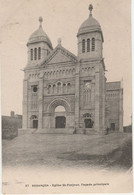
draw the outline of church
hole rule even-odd
[[[102,30],[100,24],[92,15],[93,6],[90,3],[89,8],[89,17],[83,22],[78,30],[77,36],[78,42],[77,56],[72,53],[62,46],[61,39],[58,39],[58,44],[54,49],[48,36],[44,31],[42,25],[43,20],[41,16],[39,19],[40,25],[36,31],[32,33],[27,43],[28,53],[28,61],[26,66],[24,69],[23,92],[23,129],[27,130],[31,129],[35,129],[37,133],[65,133],[71,134],[75,133],[84,134],[105,134],[108,129],[112,131],[123,131],[123,89],[121,85],[121,81],[111,82],[107,82],[105,74],[106,70],[103,55],[103,47],[104,39]]]

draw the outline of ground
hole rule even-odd
[[[109,167],[107,168],[115,167],[129,169],[132,165],[132,138],[130,133],[110,133],[112,134],[99,136],[97,135],[83,135],[77,134],[73,135],[57,134],[27,134],[21,135],[11,140],[3,140],[3,146],[2,150],[3,156],[2,161],[3,159],[3,167],[9,167],[30,166],[37,167],[35,166],[55,167],[53,168],[60,167],[105,167]]]

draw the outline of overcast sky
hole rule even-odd
[[[22,114],[22,102],[23,90],[22,92],[24,74],[21,70],[26,66],[27,60],[27,48],[26,44],[30,35],[39,27],[39,22],[38,20],[39,16],[43,16],[43,28],[49,37],[54,47],[56,47],[58,38],[62,38],[62,46],[77,55],[77,36],[78,29],[84,20],[88,19],[89,12],[88,7],[91,2],[93,6],[93,17],[98,20],[102,28],[104,38],[103,53],[106,69],[109,71],[106,73],[107,81],[120,81],[123,77],[124,97],[124,124],[126,125],[130,123],[131,119],[131,100],[132,102],[131,93],[131,25],[130,0],[65,0],[1,0],[0,3],[1,10],[0,17],[1,18],[0,23],[1,59],[2,69],[1,67],[2,77],[2,115],[9,115],[11,110],[13,110],[18,114]]]

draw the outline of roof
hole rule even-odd
[[[115,81],[117,82],[107,82],[106,85],[106,90],[117,90],[121,89],[121,82],[119,81]]]
[[[51,59],[55,58],[53,57],[59,52],[57,51],[62,51],[64,54],[65,55],[69,58],[70,58],[71,61],[77,62],[78,59],[77,58],[75,55],[66,49],[60,44],[58,44],[55,48],[48,56],[42,64],[43,65],[48,63],[52,60]]]
[[[38,29],[32,33],[28,41],[28,44],[39,42],[44,42],[48,44],[50,48],[52,48],[52,44],[48,36],[44,31],[41,25],[40,25]]]
[[[79,37],[79,35],[91,32],[93,32],[97,31],[101,33],[102,38],[103,42],[104,40],[100,24],[99,23],[96,19],[92,17],[92,14],[89,14],[89,16],[81,25],[78,31],[77,37],[78,35]]]

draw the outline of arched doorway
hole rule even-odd
[[[66,128],[66,111],[64,107],[60,105],[61,106],[57,106],[55,109],[55,128]]]
[[[84,120],[85,126],[85,128],[92,128],[93,127],[93,123],[92,119],[86,119]]]
[[[31,119],[31,128],[33,128],[37,129],[38,127],[38,119],[36,115],[32,115],[30,119]]]
[[[47,108],[47,112],[49,116],[46,117],[46,122],[48,127],[53,129],[54,128],[69,128],[73,126],[74,126],[74,116],[71,111],[71,107],[70,103],[66,100],[59,97],[59,98],[54,99],[48,106]],[[45,125],[45,119],[44,121],[44,127]]]

